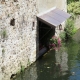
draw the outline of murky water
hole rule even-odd
[[[15,79],[13,80],[80,80],[80,44],[72,41],[70,42],[69,42],[62,47],[61,48],[58,52],[58,50],[56,51],[52,50],[47,53],[47,54],[42,57],[43,58],[39,60],[32,65],[21,74]]]

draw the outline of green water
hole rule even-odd
[[[52,50],[50,51],[39,60],[32,65],[22,73],[15,79],[13,80],[80,80],[80,44],[72,41],[70,42],[69,42],[62,47],[61,47],[59,51],[58,50],[56,51]]]

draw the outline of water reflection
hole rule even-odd
[[[69,76],[69,80],[80,80],[80,56],[79,58],[80,52],[80,43],[73,42],[73,44],[72,42],[69,46],[68,44],[68,50],[69,58],[68,56],[69,62],[68,61],[69,66],[68,64],[69,67],[69,71],[70,69],[71,75]],[[72,52],[72,53],[71,54],[71,52]]]
[[[12,79],[15,80],[37,80],[37,70],[36,63],[32,65],[26,70],[19,75],[18,75],[16,79]]]
[[[17,78],[13,80],[79,80],[80,78],[80,44],[78,43],[72,42],[68,42],[65,46],[61,47],[62,48],[58,51],[52,50],[47,53],[47,54],[42,57],[42,59],[41,59],[32,65],[27,69],[26,70],[26,71],[18,76],[17,77]]]
[[[67,65],[68,60],[68,56],[66,48],[62,47],[61,48],[59,51],[56,51],[55,58],[56,58],[56,62],[60,67],[60,68],[62,75],[66,75],[66,73],[68,70],[68,63]]]

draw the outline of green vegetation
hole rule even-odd
[[[60,35],[59,35],[62,41],[65,41],[65,31],[63,32],[61,32]]]
[[[59,37],[53,36],[50,40],[49,48],[50,46],[50,48],[59,49],[61,45],[61,39]]]
[[[69,4],[73,2],[80,1],[80,0],[67,0],[67,4]]]
[[[25,69],[25,67],[23,66],[21,66],[21,71],[22,73]]]
[[[3,39],[7,38],[7,33],[6,29],[3,29],[1,32],[1,36]]]
[[[70,19],[68,19],[66,23],[66,26],[64,30],[65,30],[65,33],[66,39],[72,39],[73,35],[75,34],[77,30],[74,26],[74,20]]]
[[[17,72],[23,72],[25,69],[25,65],[24,67],[20,61],[21,70]]]
[[[77,29],[75,27],[74,22],[75,21],[71,18],[67,20],[66,23],[64,30],[64,32],[61,32],[60,35],[59,35],[62,41],[65,41],[70,39],[71,40],[72,39],[74,34],[76,33]]]
[[[5,52],[5,50],[3,48],[2,51],[3,55]]]
[[[19,75],[19,74],[24,72],[25,68],[25,65],[24,67],[20,61],[20,65],[21,69],[17,71],[17,75]]]
[[[31,64],[29,58],[28,60],[28,66]]]
[[[20,74],[23,74],[25,69],[25,68],[26,67],[21,65],[21,69],[17,71],[16,75],[14,76],[20,76]],[[21,64],[21,63],[20,62],[20,64]],[[13,77],[12,78],[13,80]]]
[[[68,13],[70,13],[74,15],[80,15],[80,2],[79,1],[77,2],[73,2],[69,4],[68,3],[67,11],[68,9]]]
[[[75,28],[75,24],[74,24],[76,19],[79,14],[80,16],[80,4],[79,0],[74,1],[76,0],[67,0],[68,4],[67,9],[68,13],[69,13],[73,16],[69,17],[71,18],[67,20],[65,30],[64,28],[65,32],[66,40],[68,39],[72,39],[73,35],[76,33],[77,29]]]

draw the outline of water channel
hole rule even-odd
[[[42,58],[37,61],[28,68],[14,79],[12,80],[80,80],[80,43],[74,42],[75,41],[72,41],[68,42],[61,47],[60,50],[56,50],[55,52],[55,50],[51,50],[45,54]]]

